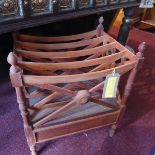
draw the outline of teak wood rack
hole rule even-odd
[[[35,36],[18,33],[14,34],[14,52],[11,52],[8,56],[8,62],[12,65],[10,69],[10,76],[12,84],[15,88],[20,111],[23,119],[26,138],[32,155],[36,155],[35,144],[49,140],[101,127],[108,125],[112,125],[110,132],[110,136],[113,136],[115,130],[119,125],[124,113],[126,105],[125,104],[130,92],[137,70],[137,65],[143,60],[142,53],[144,49],[145,43],[142,43],[139,47],[139,52],[135,55],[102,30],[103,28],[102,23],[104,18],[99,18],[99,25],[96,30],[90,32],[68,36],[53,37],[41,36]],[[102,90],[104,86],[104,81],[106,76],[114,70],[121,75],[122,75],[130,71],[126,86],[125,87],[123,96],[120,95],[119,90],[117,90],[117,97],[114,104],[102,101]]]

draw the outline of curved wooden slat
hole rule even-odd
[[[62,43],[50,44],[36,43],[24,42],[20,41],[16,41],[16,48],[25,48],[32,49],[53,50],[60,50],[76,48],[81,47],[87,46],[96,43],[94,44],[98,43],[99,44],[103,42],[103,40],[107,40],[108,39],[108,35],[105,35],[103,36],[91,39],[74,42],[68,43]]]
[[[121,51],[124,50],[126,51],[125,56],[130,59],[133,59],[135,56],[135,54],[130,51],[125,47],[118,42],[117,41],[116,48]]]
[[[106,76],[114,70],[114,68],[109,69],[95,72],[92,72],[80,74],[69,75],[55,76],[39,76],[27,75],[23,75],[23,82],[28,85],[37,84],[50,84],[65,83],[76,82],[80,81],[84,81],[96,79],[105,77]],[[127,64],[125,64],[121,66],[115,67],[116,72],[119,72],[117,73],[122,74],[130,70],[135,67],[136,63],[137,65],[137,60],[134,61]]]
[[[44,42],[42,43],[49,42],[58,42],[73,41],[78,40],[86,38],[89,39],[87,38],[91,38],[95,36],[97,32],[95,31],[97,30],[94,30],[92,31],[80,34],[73,35],[63,36],[54,37],[42,36],[31,35],[21,34],[17,34],[17,39],[21,41],[32,42]]]
[[[21,56],[29,58],[48,58],[52,59],[57,58],[73,58],[78,57],[85,56],[98,53],[103,54],[107,51],[112,48],[115,48],[116,42],[111,42],[111,43],[97,47],[94,48],[81,50],[75,51],[58,52],[41,52],[22,50],[20,49],[16,49],[16,53]]]
[[[121,52],[107,56],[94,59],[87,60],[83,61],[65,62],[59,63],[44,63],[30,62],[18,61],[18,65],[23,68],[28,68],[34,70],[40,70],[38,71],[45,70],[56,70],[71,69],[75,69],[80,68],[93,66],[97,65],[104,64],[108,63],[109,61],[112,62],[113,62],[119,59],[124,56],[125,51],[123,51]]]

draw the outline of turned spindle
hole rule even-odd
[[[24,126],[25,135],[27,139],[28,144],[31,151],[31,155],[36,155],[35,146],[34,146],[36,141],[35,139],[35,135],[33,133],[32,128],[29,122],[28,117],[28,113],[26,109],[26,98],[23,91],[24,86],[23,88],[22,76],[20,72],[20,69],[16,66],[17,64],[17,59],[16,55],[12,52],[10,52],[7,58],[8,63],[11,65],[10,70],[10,77],[13,88],[14,86],[15,88],[17,99],[17,101],[19,105],[19,109],[23,120]]]
[[[103,28],[104,19],[102,15],[99,19],[99,24],[97,28],[97,37],[102,36],[104,33],[104,26]]]
[[[121,109],[120,114],[117,120],[116,124],[114,124],[111,128],[110,133],[109,131],[109,136],[112,137],[114,135],[115,131],[118,127],[119,126],[122,119],[124,115],[126,108],[126,103],[131,91],[132,87],[133,87],[133,83],[135,79],[136,74],[139,67],[139,63],[143,57],[143,53],[145,49],[146,44],[147,43],[143,42],[138,46],[138,51],[136,55],[136,59],[138,59],[137,65],[131,70],[130,74],[125,87],[124,93],[121,104]]]

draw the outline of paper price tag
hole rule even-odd
[[[117,89],[120,76],[118,73],[113,72],[112,74],[107,75],[107,77],[106,77],[104,86],[103,91],[102,97],[103,99],[108,98],[116,98],[116,93]]]
[[[107,80],[107,85],[105,93],[105,97],[108,98],[115,97],[114,91],[115,89],[115,85],[117,78],[118,77],[109,77],[108,82]]]

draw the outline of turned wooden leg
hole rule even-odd
[[[115,123],[114,126],[113,124],[110,130],[109,134],[110,138],[111,136],[112,138],[115,133],[117,127]]]
[[[124,16],[121,27],[120,28],[117,40],[122,44],[125,45],[127,41],[128,37],[131,27],[135,20],[132,18],[135,13],[135,12],[137,8],[135,7],[129,7],[131,8],[127,8],[123,9],[124,13]]]
[[[115,131],[120,125],[120,123],[123,118],[126,108],[126,103],[131,91],[133,84],[137,71],[139,67],[139,65],[142,65],[141,62],[142,64],[141,60],[142,62],[144,58],[143,57],[143,53],[145,49],[145,42],[144,42],[140,44],[138,48],[138,54],[137,52],[136,56],[138,60],[138,62],[136,66],[131,71],[128,79],[126,84],[123,96],[121,103],[120,109],[120,113],[115,124],[112,127],[110,131],[109,136],[112,137],[114,135]]]
[[[35,146],[32,146],[30,147],[31,155],[37,155],[35,148]]]
[[[110,130],[109,134],[110,138],[111,136],[112,138],[115,133],[117,128],[119,127],[124,115],[126,108],[126,107],[127,106],[123,105],[122,104],[120,113],[115,124],[113,124]]]
[[[17,100],[19,107],[19,108],[23,121],[24,130],[28,145],[31,151],[31,153],[32,155],[36,155],[35,148],[34,146],[36,141],[35,134],[33,133],[32,126],[31,126],[28,118],[28,114],[26,101],[26,97],[24,92],[24,88],[22,78],[22,74],[20,70],[16,65],[17,65],[17,58],[15,54],[11,52],[8,56],[7,58],[8,64],[9,62],[12,66],[10,68],[10,76],[13,88],[14,86],[16,91]]]

